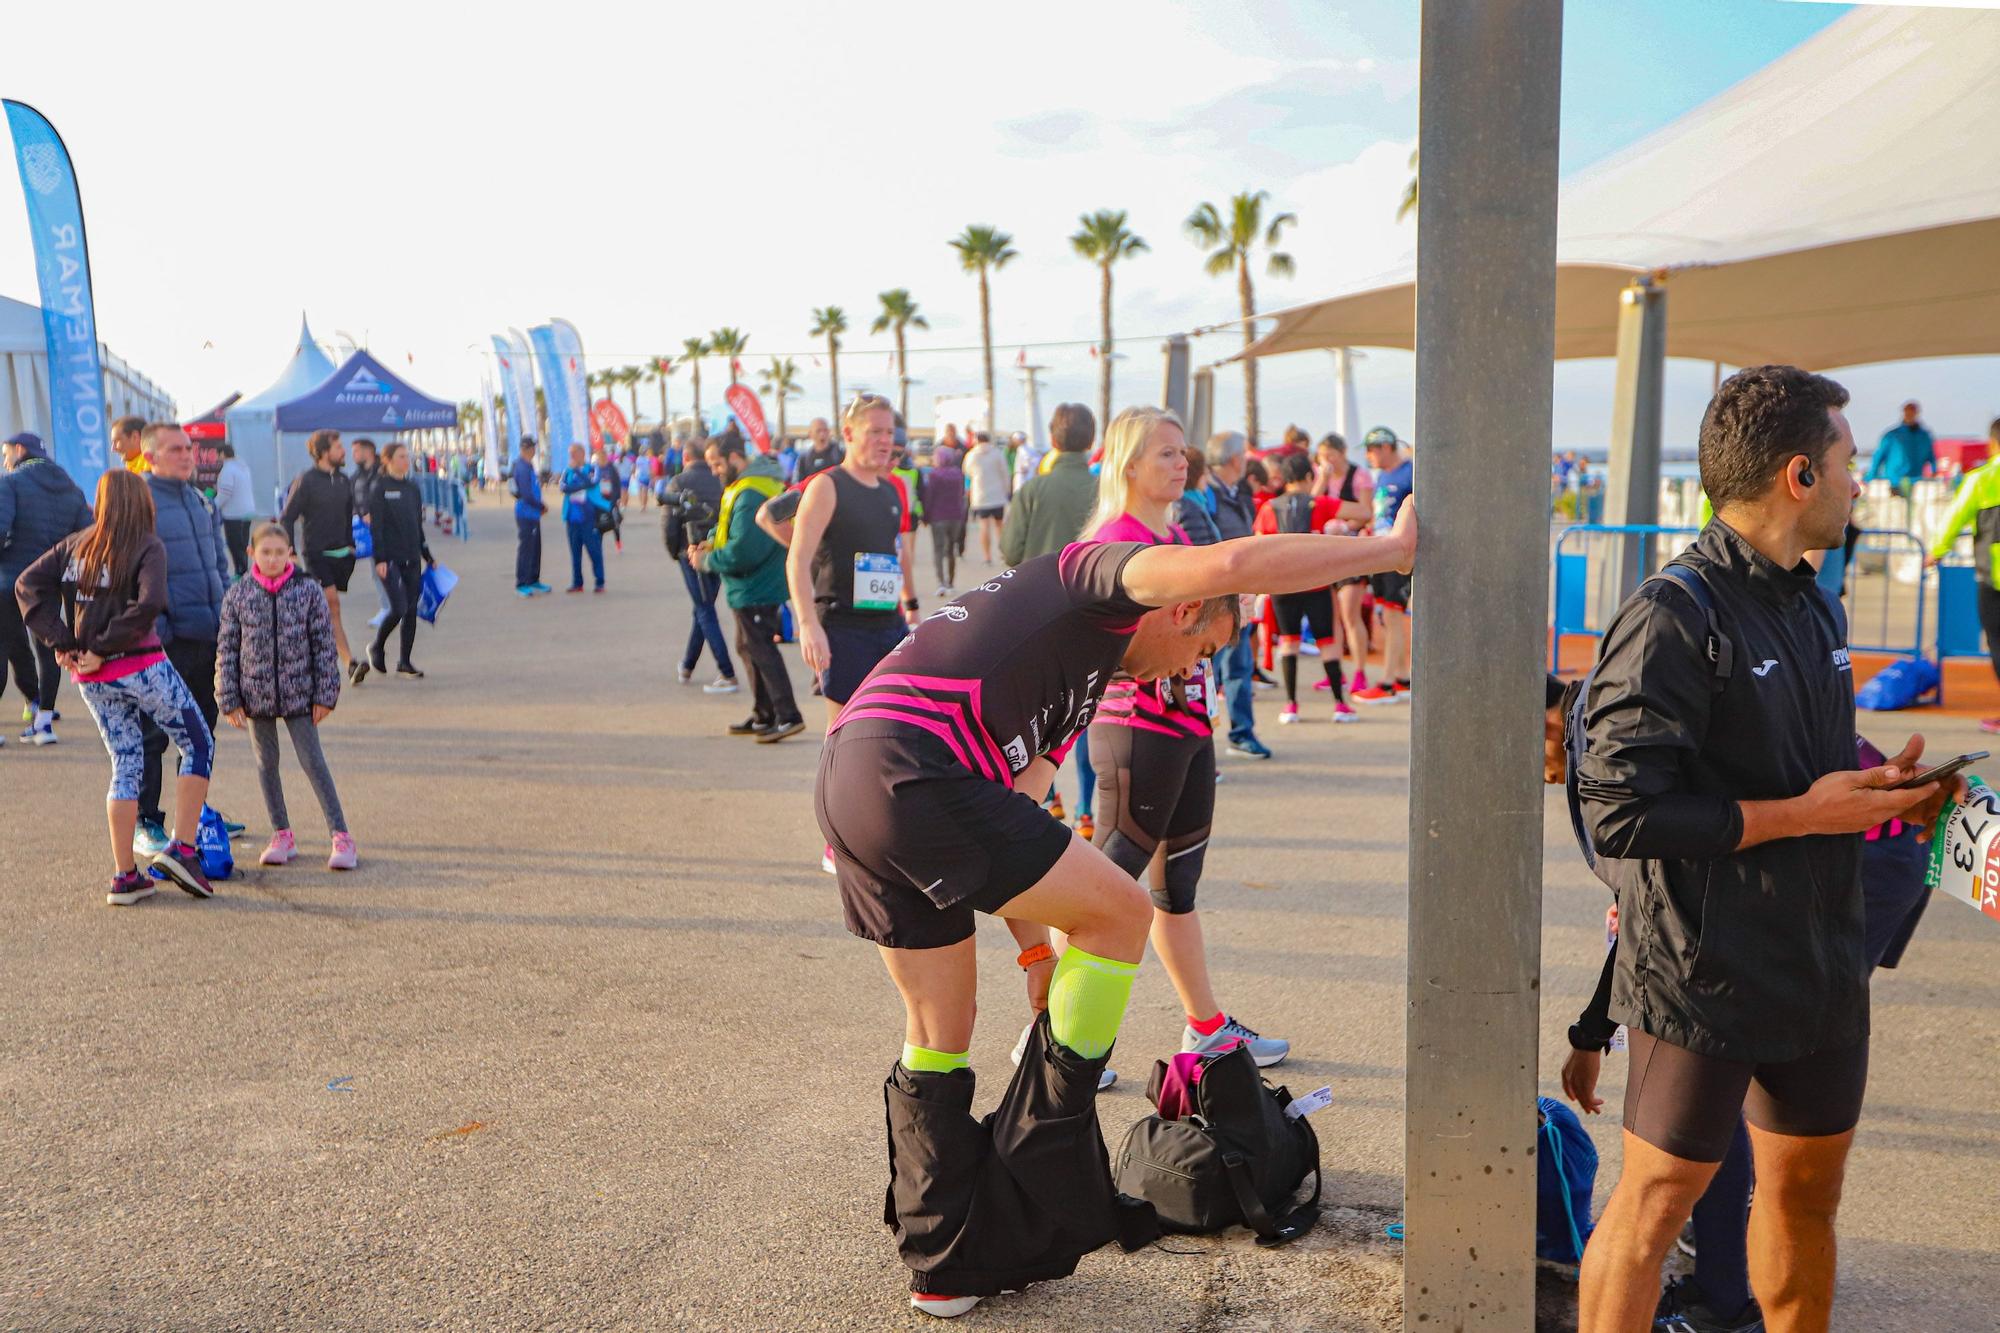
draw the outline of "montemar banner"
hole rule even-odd
[[[42,307],[52,413],[49,431],[51,456],[88,492],[105,468],[108,449],[103,382],[80,197],[71,160],[59,135],[41,113],[21,102],[4,100],[27,205]]]
[[[508,372],[520,419],[520,433],[537,437],[543,460],[549,457],[548,442],[539,438],[541,428],[536,405],[533,355],[527,337],[518,330],[511,327],[508,331],[509,361],[510,365]],[[513,442],[514,449],[518,450],[519,436]]]
[[[500,381],[501,396],[504,407],[504,437],[502,455],[510,456],[517,450],[521,437],[530,432],[519,395],[513,367],[514,350],[509,342],[498,335],[491,335]],[[531,395],[527,406],[532,407]]]
[[[761,405],[755,393],[742,383],[732,383],[724,393],[726,402],[737,417],[759,452],[769,454],[772,450],[772,442]]]
[[[532,326],[527,332],[533,346],[536,366],[543,390],[543,406],[547,416],[549,440],[545,442],[551,468],[566,465],[570,444],[585,443],[584,425],[573,413],[560,351],[552,327],[548,325]]]
[[[550,322],[557,348],[562,357],[566,391],[569,401],[571,418],[579,427],[578,442],[583,440],[582,430],[587,428],[591,407],[585,367],[584,354],[579,331],[569,321],[555,317]]]

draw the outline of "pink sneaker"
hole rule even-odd
[[[345,832],[339,832],[332,835],[332,850],[328,862],[328,868],[334,870],[348,870],[356,868],[358,860],[354,842],[350,834]]]
[[[1349,684],[1351,690],[1365,690],[1370,686],[1365,670],[1356,670],[1350,679]]]
[[[1338,724],[1359,722],[1359,715],[1353,707],[1344,700],[1335,703],[1333,721]]]
[[[276,866],[288,863],[296,857],[296,846],[293,832],[288,829],[282,829],[274,832],[260,858],[260,865]]]
[[[1297,703],[1288,702],[1281,711],[1279,720],[1282,725],[1297,724],[1301,719]]]

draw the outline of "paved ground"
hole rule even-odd
[[[511,523],[489,504],[472,544],[438,543],[466,582],[417,651],[427,682],[369,681],[328,722],[327,746],[364,858],[359,873],[333,876],[315,855],[280,871],[253,868],[206,904],[169,891],[133,910],[102,905],[104,757],[71,691],[61,747],[0,750],[0,1204],[0,1328],[868,1328],[908,1326],[893,1249],[877,1223],[883,1169],[878,1081],[900,1042],[900,1009],[871,951],[844,934],[809,813],[813,739],[760,748],[720,733],[748,707],[671,683],[687,610],[649,519],[633,524],[607,596],[518,601],[510,594]],[[1399,1211],[1407,710],[1396,707],[1351,728],[1268,729],[1281,757],[1265,766],[1227,760],[1204,899],[1224,1002],[1252,1023],[1295,1039],[1294,1090],[1332,1083],[1339,1103],[1318,1117],[1329,1166],[1329,1224],[1292,1249],[1267,1255],[1236,1235],[1089,1258],[1073,1281],[988,1304],[980,1328],[1374,1329],[1398,1326],[1399,1249],[1381,1233]],[[1840,1328],[1991,1330],[2000,1212],[1991,1180],[2000,1152],[1994,927],[1959,905],[1937,902],[1901,971],[1878,982],[1874,1082],[1844,1216]],[[1603,895],[1578,864],[1555,801],[1548,806],[1543,1048],[1547,1090],[1600,955]],[[1141,1069],[1176,1041],[1180,1017],[1157,966],[1142,973],[1117,1061],[1133,1077],[1102,1102],[1113,1143],[1142,1108]],[[1004,931],[988,930],[982,964],[991,987],[973,1056],[990,1106],[1024,1008]],[[245,861],[267,833],[243,738],[224,734],[215,800],[250,824]],[[288,782],[302,842],[324,853],[311,795],[295,771]],[[1616,1127],[1596,1124],[1607,1188],[1616,1171]],[[1971,741],[1966,723],[1950,722],[1938,742]]]

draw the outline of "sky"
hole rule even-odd
[[[841,305],[852,329],[840,362],[843,386],[894,392],[887,337],[868,334],[880,291],[907,286],[932,326],[912,333],[912,419],[927,422],[932,396],[978,390],[979,355],[978,336],[977,290],[946,241],[972,222],[1010,231],[1020,258],[992,277],[999,427],[1023,425],[1016,353],[1048,366],[1041,402],[1096,401],[1097,274],[1068,244],[1081,212],[1122,208],[1151,250],[1116,267],[1117,407],[1159,397],[1162,335],[1236,317],[1234,282],[1208,277],[1181,224],[1197,203],[1256,188],[1299,219],[1282,246],[1298,263],[1295,279],[1259,278],[1259,309],[1275,310],[1335,293],[1392,265],[1414,246],[1414,224],[1395,217],[1416,135],[1417,0],[1349,4],[1132,0],[1085,5],[1027,0],[996,8],[890,2],[518,6],[196,4],[170,6],[94,5],[89,33],[76,31],[73,6],[33,6],[9,15],[0,91],[42,109],[68,141],[84,193],[101,338],[195,414],[233,391],[260,392],[289,360],[302,311],[323,342],[343,331],[436,397],[477,396],[488,334],[564,316],[579,326],[592,368],[641,362],[723,324],[749,331],[746,375],[789,353],[805,373],[791,425],[829,409],[824,350],[807,334],[814,306]],[[1566,18],[1561,154],[1569,173],[1667,124],[1839,18],[1846,6],[1761,0],[1569,0]],[[1848,371],[1858,431],[1890,423],[1903,396],[1917,395],[1940,431],[1979,434],[2000,404],[1993,357]],[[1318,433],[1333,426],[1332,358],[1309,352],[1263,362],[1265,430],[1293,420]],[[1610,425],[1610,362],[1557,367],[1554,443],[1601,445]],[[1373,351],[1356,368],[1362,423],[1411,426],[1413,358]],[[36,300],[24,209],[0,200],[0,293]],[[1707,364],[1671,364],[1666,438],[1689,444],[1710,384]],[[1217,424],[1241,420],[1241,375],[1217,372]],[[1197,340],[1198,363],[1229,354],[1231,335]],[[712,405],[725,372],[704,366],[704,399]],[[669,385],[677,413],[690,401],[685,371]],[[641,410],[657,415],[657,389],[641,386]]]

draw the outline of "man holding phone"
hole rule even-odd
[[[1759,1189],[1749,1228],[1751,1285],[1774,1328],[1827,1329],[1836,1270],[1833,1220],[1866,1082],[1869,1021],[1859,834],[1894,817],[1922,824],[1936,816],[1948,783],[1894,789],[1920,767],[1921,736],[1881,767],[1856,769],[1853,690],[1843,612],[1817,588],[1806,553],[1840,545],[1856,493],[1846,391],[1833,381],[1785,365],[1746,368],[1722,384],[1701,425],[1701,480],[1717,514],[1677,562],[1699,577],[1711,609],[1677,579],[1650,580],[1623,605],[1609,626],[1585,702],[1586,747],[1578,762],[1578,798],[1598,853],[1640,865],[1622,899],[1610,1014],[1631,1032],[1622,1176],[1583,1258],[1579,1327],[1586,1333],[1631,1333],[1652,1327],[1664,1253],[1724,1157],[1741,1115],[1749,1121]]]

